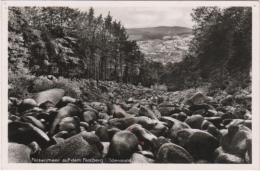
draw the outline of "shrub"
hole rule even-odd
[[[8,74],[8,83],[12,88],[8,90],[8,96],[11,97],[25,98],[31,92],[33,87],[33,83],[36,78],[35,76],[26,74],[22,72],[16,73],[9,71]]]
[[[80,88],[83,87],[88,86],[85,84],[87,83],[82,80],[70,79],[62,77],[57,78],[53,78],[51,81],[47,76],[40,76],[34,81],[33,92],[38,92],[54,88],[60,88],[64,90],[65,91],[65,95],[70,96],[76,98],[80,98],[81,93],[82,93]]]
[[[54,88],[59,88],[64,89],[65,93],[65,95],[70,96],[75,98],[79,98],[82,93],[81,90],[82,87],[86,87],[88,86],[87,81],[81,80],[62,78],[64,77],[55,78],[55,76],[52,80],[47,77],[48,76],[43,76],[37,77],[33,75],[22,73],[15,73],[9,70],[8,75],[8,84],[9,84],[11,88],[10,88],[8,93],[9,97],[17,97],[22,99],[28,97],[31,93],[35,93],[46,90]]]

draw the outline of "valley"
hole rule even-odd
[[[186,52],[187,52],[189,43],[192,39],[193,38],[192,31],[191,29],[183,27],[156,27],[152,28],[128,29],[127,31],[129,35],[129,39],[132,40],[136,40],[138,45],[145,56],[145,59],[157,62],[160,62],[164,64],[169,63],[173,63],[182,61]]]

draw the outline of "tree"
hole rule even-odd
[[[119,81],[123,79],[123,72],[128,64],[129,69],[126,69],[129,76],[127,80],[132,80],[137,75],[133,72],[139,67],[138,62],[142,61],[143,57],[138,46],[135,42],[127,40],[128,36],[123,25],[120,21],[113,21],[112,17],[110,13],[103,19],[102,14],[96,17],[94,9],[91,7],[88,12],[66,7],[27,7],[23,8],[13,7],[9,11],[9,51],[10,67],[14,70],[18,65],[15,61],[21,61],[33,74],[40,75],[47,75],[52,74],[58,76],[71,77],[92,78],[97,80],[101,79],[106,80],[114,80]]]
[[[238,87],[243,85],[238,81],[249,77],[249,71],[251,67],[251,54],[252,50],[251,48],[252,42],[251,38],[252,20],[252,12],[250,7],[233,7],[221,9],[216,7],[200,7],[193,10],[192,17],[196,24],[193,29],[194,31],[194,38],[192,41],[190,48],[190,55],[198,58],[198,65],[200,69],[200,75],[206,80],[208,80],[221,88],[225,88],[225,82],[230,76],[235,78],[238,82]]]

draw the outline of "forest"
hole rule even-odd
[[[29,7],[21,8],[13,7],[9,9],[9,21],[8,25],[9,37],[9,70],[16,71],[23,68],[27,68],[30,73],[37,76],[46,75],[62,76],[68,78],[76,77],[81,78],[92,78],[96,80],[114,80],[118,81],[123,79],[130,80],[131,76],[135,74],[137,66],[142,63],[143,57],[135,41],[128,41],[124,26],[118,21],[113,21],[112,17],[109,13],[104,19],[101,14],[97,17],[94,16],[94,9],[90,8],[88,12],[83,12],[76,9],[65,7]]]
[[[35,76],[54,75],[55,77],[105,80],[135,84],[141,83],[144,86],[149,87],[156,83],[167,85],[169,91],[183,90],[189,88],[195,88],[205,84],[209,84],[215,88],[225,89],[229,86],[235,86],[244,88],[252,83],[250,75],[252,62],[252,11],[251,7],[231,7],[227,8],[211,7],[199,7],[193,10],[191,14],[194,23],[193,30],[194,37],[190,44],[183,61],[176,63],[169,63],[165,65],[160,63],[146,60],[136,42],[129,40],[124,25],[119,21],[114,20],[110,13],[104,17],[100,15],[96,18],[94,9],[92,7],[87,11],[66,7],[9,7],[8,30],[8,65],[9,75],[12,74],[22,73]]]

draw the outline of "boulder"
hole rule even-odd
[[[191,97],[192,98],[187,99],[185,103],[192,106],[192,105],[196,105],[201,104],[205,102],[207,102],[207,97],[200,92],[196,93]]]
[[[252,114],[250,113],[245,113],[247,114],[243,115],[243,119],[248,120],[252,120]]]
[[[159,121],[157,122],[156,123],[154,127],[149,129],[149,131],[153,134],[158,137],[159,136],[165,135],[164,134],[168,129],[165,125],[165,123]]]
[[[170,140],[162,136],[161,136],[157,138],[152,140],[153,148],[153,152],[156,157],[156,155],[161,146],[166,143],[170,143]]]
[[[107,108],[106,104],[99,102],[91,102],[90,105],[92,107],[96,110],[99,111],[103,111],[104,113]]]
[[[128,112],[130,114],[134,114],[136,116],[140,115],[139,114],[140,109],[136,107],[132,107]]]
[[[191,134],[194,134],[192,133],[197,132],[201,130],[193,129],[182,129],[184,130],[179,130],[177,133],[177,144],[181,146],[186,149],[190,148],[189,147],[189,143]]]
[[[109,149],[110,143],[111,142],[101,142],[104,148],[103,147],[102,156],[103,159],[107,157]]]
[[[166,100],[167,100],[168,97],[166,96],[167,97],[163,97],[159,96],[158,99],[158,104],[160,104]]]
[[[240,119],[244,119],[244,115],[247,113],[249,113],[249,111],[243,107],[237,107],[233,113],[233,114],[235,117]]]
[[[200,160],[196,160],[195,163],[198,164],[207,164],[211,163],[211,161],[204,159],[198,159]]]
[[[227,108],[226,110],[225,106],[218,106],[217,108],[216,106],[216,111],[219,111],[225,113],[227,112]]]
[[[67,117],[62,119],[59,124],[59,131],[67,131],[68,133],[68,137],[74,136],[75,135],[79,133],[80,133],[80,121],[78,117],[76,116],[72,117]]]
[[[11,113],[8,117],[9,120],[13,122],[18,121],[20,121],[20,117],[16,115],[11,115]]]
[[[175,107],[177,106],[173,103],[168,101],[166,101],[162,102],[160,105],[159,103],[159,108],[170,107]]]
[[[115,104],[107,104],[108,110],[108,115],[112,115],[114,119],[115,118],[121,118],[132,117],[132,116],[126,113],[125,110],[124,110],[119,106]]]
[[[139,124],[136,124],[132,125],[125,130],[132,132],[138,139],[139,144],[145,149],[147,150],[151,150],[152,148],[152,144],[153,140],[157,138],[156,136],[149,131],[144,128],[140,125]]]
[[[58,102],[56,106],[59,108],[63,107],[70,103],[75,103],[78,101],[76,99],[69,96],[63,96],[59,102]]]
[[[206,117],[207,113],[205,109],[200,109],[195,111],[194,110],[193,115],[194,115],[198,114],[204,117]]]
[[[213,153],[215,149],[219,147],[219,141],[212,135],[206,132],[202,131],[198,131],[191,134],[189,139],[188,146],[189,147],[188,150],[195,160],[196,159],[206,159],[210,161],[214,160],[213,159]]]
[[[41,152],[38,158],[45,159],[59,159],[59,163],[60,162],[64,159],[72,158],[79,159],[81,160],[78,162],[82,162],[84,158],[89,159],[101,159],[102,157],[103,146],[99,139],[95,134],[87,132],[80,132],[82,133],[73,136],[58,144],[49,147]]]
[[[35,142],[33,142],[26,147],[29,147],[31,150],[30,157],[32,157],[36,156],[40,153],[41,149],[39,145],[38,146],[37,142],[33,141]]]
[[[129,103],[134,103],[134,99],[131,97],[127,99],[126,102]]]
[[[108,131],[106,127],[105,126],[102,126],[98,127],[98,128],[95,132],[95,134],[99,137],[100,141],[105,142],[109,142],[110,140]]]
[[[70,117],[77,116],[79,112],[79,108],[75,105],[70,103],[64,107],[60,108],[57,115],[54,120],[52,124],[51,128],[49,132],[49,135],[52,136],[56,133],[57,133],[58,127],[59,124],[62,119],[66,117]]]
[[[105,113],[100,113],[102,112],[98,113],[98,117],[99,119],[103,119],[107,120],[111,118],[112,118],[112,117]]]
[[[21,113],[30,109],[34,109],[33,108],[38,106],[38,105],[34,99],[28,98],[29,99],[24,99],[20,104],[18,107],[18,112]]]
[[[187,108],[182,108],[181,112],[184,112],[187,116],[191,116],[192,115],[191,111]]]
[[[208,110],[207,113],[207,115],[205,116],[210,117],[218,115],[218,112],[216,110]]]
[[[120,103],[119,102],[119,106],[126,111],[130,109],[131,107],[131,105],[127,104],[124,102]]]
[[[108,127],[109,125],[108,126],[108,121],[104,119],[99,119],[98,118],[97,123],[103,126]]]
[[[142,125],[143,128],[148,129],[148,130],[153,128],[157,123],[158,122],[156,122],[151,119],[147,117],[142,116],[142,117],[123,118],[119,118],[111,119],[108,121],[109,126],[112,127],[116,127],[122,130],[124,130],[130,126],[134,124],[138,124]]]
[[[33,96],[33,99],[38,103],[36,104],[41,104],[47,101],[49,101],[53,103],[55,105],[59,102],[64,95],[65,93],[66,92],[62,89],[54,88],[56,89],[51,89],[37,93]]]
[[[222,121],[221,117],[204,117],[204,119],[209,121],[210,122],[216,127],[219,129],[223,127],[221,125]]]
[[[212,123],[207,120],[203,120],[202,124],[201,125],[201,130],[207,130],[209,125],[214,125]]]
[[[155,117],[160,118],[161,116],[161,114],[159,110],[155,109],[152,110],[152,112],[157,116]]]
[[[55,144],[58,144],[64,141],[66,141],[64,140],[68,138],[68,134],[70,134],[66,131],[61,131],[59,132],[53,136],[51,140],[55,142]]]
[[[178,114],[176,119],[182,122],[184,122],[187,117],[187,115],[183,112],[181,112]]]
[[[245,160],[242,158],[235,155],[230,154],[226,153],[221,153],[216,159],[214,163],[234,163],[238,164],[245,163]]]
[[[204,119],[204,117],[200,115],[193,115],[189,117],[187,117],[187,118],[184,122],[190,126],[192,128],[196,129],[200,129],[203,121]]]
[[[208,104],[199,104],[197,105],[193,105],[189,107],[189,109],[192,113],[198,110],[205,110],[205,114],[208,110],[214,110],[216,109],[212,106]]]
[[[92,126],[88,129],[87,128],[87,132],[91,132],[95,133],[97,130],[101,125],[99,124],[95,124]]]
[[[228,131],[223,134],[222,135],[220,142],[220,144],[222,147],[223,151],[228,152],[230,149],[230,145],[233,139],[233,138],[238,131],[239,131],[239,127],[238,126],[234,126],[232,125],[228,127]]]
[[[208,132],[220,141],[220,140],[222,136],[222,135],[218,128],[217,128],[212,124],[210,124],[207,129],[207,133]]]
[[[97,116],[95,112],[91,111],[85,111],[83,114],[83,120],[90,125],[94,123],[94,121],[98,120],[97,119]]]
[[[99,112],[97,110],[90,106],[86,105],[84,105],[83,110],[84,111],[91,111],[98,115]]]
[[[44,101],[46,102],[40,104],[39,107],[46,110],[51,108],[55,108],[55,106],[52,102],[48,101]]]
[[[8,142],[15,142],[21,144],[28,145],[34,141],[35,141],[39,144],[41,148],[46,148],[49,144],[50,139],[49,138],[42,130],[29,123],[17,122],[12,122],[8,124]]]
[[[233,117],[232,114],[228,112],[226,113],[224,113],[221,117],[222,120],[229,119],[234,119],[234,115]]]
[[[133,163],[154,163],[154,159],[149,158],[143,155],[144,154],[137,153],[133,153],[130,160],[132,164]]]
[[[172,142],[176,142],[177,140],[177,132],[184,129],[190,129],[189,125],[178,120],[170,117],[162,117],[161,120],[167,123],[168,123],[169,126],[167,127],[170,127],[169,133],[169,137],[166,138],[170,138]]]
[[[154,114],[152,110],[147,107],[143,106],[141,106],[139,113],[140,116],[146,116],[152,119],[154,119],[158,120],[157,116]]]
[[[247,99],[245,95],[241,94],[237,95],[234,96],[234,100],[236,104],[245,105],[247,104],[247,100],[245,99]]]
[[[109,140],[111,141],[113,137],[116,133],[122,131],[119,129],[114,127],[109,129],[108,128]]]
[[[244,157],[247,149],[247,139],[251,139],[252,137],[252,133],[247,131],[241,130],[239,130],[235,135],[232,140],[230,144],[230,148],[228,152],[231,154],[235,154],[235,155]]]
[[[128,131],[119,131],[121,132],[117,132],[113,137],[110,143],[108,156],[111,158],[118,159],[129,159],[132,155],[137,149],[138,145],[138,138],[132,133]]]
[[[166,143],[162,145],[159,150],[156,157],[156,163],[194,163],[194,161],[190,154],[184,149],[182,147],[172,143]]]
[[[8,163],[31,163],[31,157],[30,159],[31,150],[30,148],[22,144],[14,143],[8,143]]]
[[[25,116],[21,117],[20,121],[30,123],[35,126],[42,130],[42,131],[46,132],[46,128],[44,124],[39,120],[32,116]]]
[[[224,114],[224,112],[218,111],[216,111],[218,112],[213,115],[215,117],[221,117],[221,119]]]
[[[220,100],[220,103],[224,106],[233,106],[235,102],[235,100],[233,96],[231,95],[229,95],[224,98]]]
[[[213,160],[215,161],[218,156],[223,153],[224,153],[224,152],[221,146],[216,149],[215,150],[213,153]]]
[[[175,113],[181,112],[179,111],[181,110],[176,110],[176,108],[174,107],[161,107],[160,106],[159,111],[161,114],[161,116],[169,116]]]
[[[89,129],[90,126],[89,125],[87,122],[81,121],[80,124],[80,126],[84,127],[85,130]]]
[[[246,142],[246,148],[245,159],[247,163],[252,163],[252,139],[247,139]]]
[[[177,113],[173,114],[169,117],[175,118],[173,119],[177,119],[177,118],[179,114]]]

